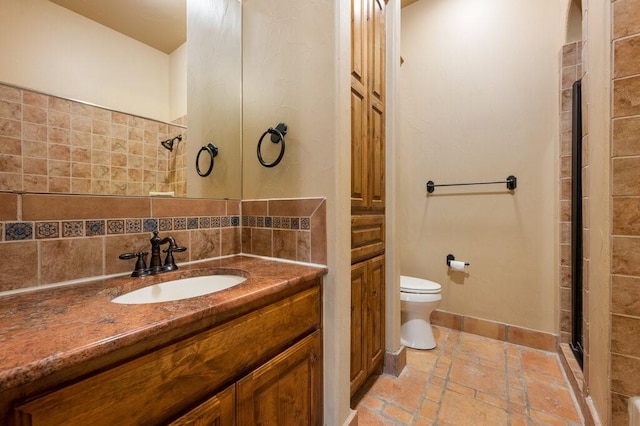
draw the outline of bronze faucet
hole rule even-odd
[[[158,231],[154,231],[153,236],[150,240],[151,246],[151,259],[148,269],[146,265],[146,257],[149,252],[127,253],[122,254],[118,257],[125,260],[137,257],[135,268],[131,276],[137,277],[156,274],[178,269],[173,256],[173,252],[183,252],[187,250],[186,247],[178,246],[173,237],[169,236],[161,239],[158,235]],[[163,251],[167,254],[163,265],[160,254],[161,246],[168,243],[170,245]]]

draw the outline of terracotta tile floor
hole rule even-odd
[[[556,354],[516,345],[440,327],[433,327],[438,347],[429,351],[407,349],[407,366],[399,377],[384,375],[372,377],[354,398],[353,402],[358,412],[358,425],[538,425],[582,425],[583,421]]]

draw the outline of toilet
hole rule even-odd
[[[401,294],[400,292],[401,306],[401,343],[405,346],[417,349],[433,349],[436,345],[430,322],[430,315],[432,311],[438,307],[441,299],[441,285],[432,281],[424,279],[406,276],[401,276],[400,280]]]

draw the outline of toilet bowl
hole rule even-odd
[[[408,276],[400,276],[400,282],[401,292],[400,296],[401,302],[401,343],[405,346],[417,349],[433,349],[436,345],[430,322],[430,315],[432,311],[438,307],[441,299],[441,285],[432,281]]]

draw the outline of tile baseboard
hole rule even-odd
[[[553,334],[521,327],[482,319],[448,312],[440,310],[435,310],[431,316],[431,324],[440,326],[477,335],[542,350],[556,352],[558,349],[558,336]]]

